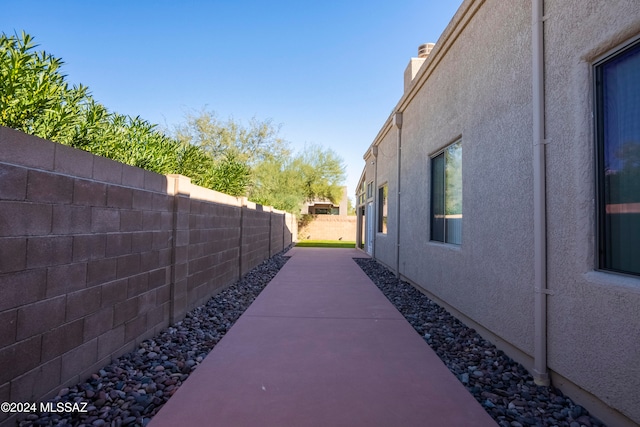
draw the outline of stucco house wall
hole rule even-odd
[[[634,278],[596,270],[596,237],[594,131],[592,115],[594,110],[593,64],[605,53],[640,34],[640,4],[636,1],[572,1],[546,3],[545,12],[549,17],[545,29],[545,62],[547,107],[547,183],[548,229],[547,242],[549,250],[547,273],[550,291],[548,318],[548,361],[550,368],[608,404],[617,408],[640,424],[640,287],[640,277]]]
[[[375,208],[376,218],[380,208],[379,204],[383,202],[378,197],[379,189],[386,185],[388,197],[387,204],[387,229],[385,233],[379,231],[377,218],[375,225],[375,256],[382,260],[391,260],[395,259],[395,237],[397,233],[396,208],[397,204],[397,130],[392,128],[384,136],[378,146],[377,156],[373,159],[376,163],[377,171],[377,179],[374,188]]]
[[[376,234],[374,257],[420,288],[532,370],[535,344],[534,317],[534,242],[533,139],[532,2],[506,2],[498,0],[468,0],[463,3],[365,155],[367,162],[363,181],[389,184],[389,234]],[[593,114],[593,63],[606,52],[640,34],[640,10],[636,1],[548,1],[544,1],[544,49],[546,146],[547,254],[548,307],[547,318],[547,362],[552,382],[604,420],[632,425],[640,422],[640,278],[597,271],[596,255],[595,150]],[[453,245],[430,241],[431,157],[458,139],[462,146],[462,245]],[[397,195],[397,145],[399,132],[402,146],[399,203]],[[376,146],[376,169],[370,166]],[[396,114],[402,116],[399,125],[393,125]],[[401,206],[399,218],[395,215],[397,203]],[[394,251],[399,242],[399,257]]]
[[[403,111],[402,141],[403,145],[401,216],[402,220],[400,273],[428,288],[440,298],[502,337],[529,355],[533,350],[533,295],[528,287],[518,285],[532,283],[532,235],[529,231],[532,221],[531,152],[531,80],[530,49],[516,48],[517,44],[529,43],[530,9],[525,3],[516,5],[503,2],[487,2],[468,23],[463,35],[459,37],[436,66],[426,70],[431,73],[424,85]],[[462,140],[463,210],[462,246],[430,242],[430,156],[458,139]],[[511,44],[495,42],[496,38],[515,41]]]
[[[372,255],[373,253],[373,244],[369,249],[369,241],[375,238],[376,230],[375,217],[375,198],[376,178],[377,164],[376,159],[377,151],[377,147],[373,147],[365,153],[363,157],[365,164],[364,170],[359,185],[362,185],[364,189],[362,199],[362,203],[358,203],[357,210],[358,221],[357,230],[357,235],[358,243],[362,243],[364,250]]]

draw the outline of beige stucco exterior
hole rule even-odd
[[[366,163],[361,182],[373,182],[375,190],[387,182],[389,190],[388,233],[376,233],[372,255],[471,324],[528,368],[533,369],[535,346],[533,136],[532,1],[468,0],[463,3],[364,156]],[[593,64],[609,50],[640,35],[640,8],[637,0],[557,0],[544,2],[544,96],[546,140],[546,273],[548,292],[546,351],[550,380],[604,421],[622,425],[640,424],[640,278],[597,271],[593,96]],[[430,241],[430,157],[459,138],[462,142],[463,225],[461,246]],[[368,215],[361,221],[376,221]]]

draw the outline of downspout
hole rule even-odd
[[[532,46],[533,132],[534,229],[534,316],[535,324],[534,347],[534,361],[533,376],[536,384],[546,386],[550,384],[549,376],[547,368],[547,297],[548,293],[546,275],[547,271],[546,262],[547,257],[546,248],[546,193],[545,134],[545,104],[544,79],[544,0],[532,0]]]
[[[359,205],[360,201],[359,197],[358,190],[356,190],[355,198],[356,204],[355,202],[356,208],[356,249],[361,249],[360,245],[362,240],[361,229],[362,214],[361,213],[361,206]],[[358,189],[360,188],[358,185]],[[366,162],[365,167],[366,169]]]
[[[397,128],[397,187],[396,210],[396,249],[395,247],[396,255],[396,276],[400,279],[400,225],[401,223],[400,218],[401,212],[400,208],[401,192],[401,153],[402,121],[403,117],[402,112],[396,112],[393,118],[393,123]]]
[[[373,211],[372,238],[372,242],[373,246],[371,255],[375,260],[376,256],[377,234],[379,217],[379,200],[377,188],[377,172],[378,166],[377,162],[378,150],[378,146],[374,145],[372,148],[372,153],[374,157],[374,175],[373,186],[372,190],[374,203],[373,204]]]

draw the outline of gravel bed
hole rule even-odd
[[[593,427],[604,426],[602,422],[590,416],[586,410],[573,402],[554,386],[542,387],[535,384],[532,377],[523,366],[517,363],[480,336],[474,329],[469,328],[411,285],[397,279],[393,273],[372,259],[355,259],[355,261],[438,355],[449,369],[501,427],[542,426]]]
[[[71,405],[75,402],[88,402],[87,413],[40,413],[28,415],[26,419],[19,422],[20,426],[145,426],[167,401],[224,335],[287,261],[285,250],[254,268],[239,281],[212,297],[207,303],[189,312],[183,320],[165,329],[157,336],[141,343],[137,350],[123,355],[93,375],[87,381],[68,388],[63,388],[51,402]]]

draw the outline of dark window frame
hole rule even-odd
[[[388,228],[388,183],[385,183],[378,188],[378,219],[377,232],[383,234],[387,234]]]
[[[370,181],[367,185],[366,196],[367,200],[373,198],[373,181]]]
[[[430,241],[459,246],[462,245],[462,155],[462,138],[458,138],[441,150],[432,155],[430,159]],[[447,213],[448,205],[447,192],[448,184],[446,179],[447,171],[447,154],[450,149],[457,145],[460,150],[460,181],[459,183],[460,213],[452,215]]]
[[[640,276],[640,269],[633,271],[615,266],[618,260],[614,260],[612,235],[609,231],[612,227],[610,218],[611,214],[607,214],[607,202],[611,196],[607,192],[606,155],[605,151],[607,144],[605,130],[606,126],[605,121],[605,68],[612,66],[629,55],[640,55],[640,37],[621,46],[594,63],[593,67],[594,97],[594,115],[596,191],[596,268],[605,271],[634,276]]]

